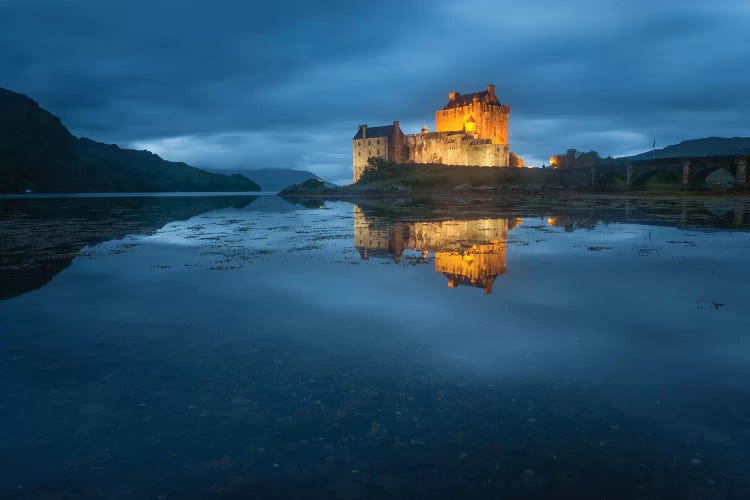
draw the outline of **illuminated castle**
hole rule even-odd
[[[494,85],[487,85],[487,90],[464,95],[455,92],[449,93],[448,103],[436,113],[436,132],[429,132],[425,125],[420,134],[407,135],[402,132],[397,120],[392,125],[372,127],[362,124],[353,139],[353,179],[356,183],[362,176],[370,158],[377,157],[399,164],[407,163],[494,167],[523,166],[523,160],[510,153],[508,141],[508,126],[510,107],[500,103],[496,95]]]
[[[392,258],[398,263],[406,250],[418,250],[426,260],[433,251],[435,256],[435,269],[446,277],[450,288],[454,288],[460,285],[482,288],[485,294],[490,294],[496,277],[506,273],[506,241],[508,232],[520,223],[522,219],[510,218],[413,222],[395,222],[365,215],[361,207],[354,205],[354,243],[363,260],[378,256]]]

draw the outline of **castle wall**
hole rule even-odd
[[[379,157],[389,161],[389,137],[378,137],[376,138],[357,139],[353,140],[353,179],[356,183],[363,174],[369,158],[374,157]]]
[[[509,106],[499,106],[478,101],[466,106],[440,110],[436,111],[436,132],[463,131],[468,118],[472,116],[476,123],[476,132],[480,139],[491,139],[493,144],[508,144],[508,126],[510,110]]]
[[[353,140],[353,179],[355,183],[360,179],[366,168],[370,158],[379,158],[396,163],[404,163],[408,161],[409,156],[405,136],[400,129],[398,121],[395,121],[393,126],[389,134],[384,136],[369,137]]]
[[[388,160],[398,164],[408,163],[409,158],[409,146],[407,141],[407,137],[399,128],[389,140]]]
[[[439,132],[405,136],[409,154],[408,162],[420,164],[437,164],[463,166],[505,167],[510,165],[509,148],[507,144],[494,144],[489,140],[476,139],[463,133],[454,133]]]

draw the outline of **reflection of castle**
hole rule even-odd
[[[506,241],[508,232],[521,222],[521,219],[511,218],[422,222],[395,222],[366,216],[360,207],[354,206],[354,234],[355,246],[364,260],[372,256],[392,256],[398,263],[405,250],[420,250],[425,258],[431,252],[435,252],[435,269],[445,275],[451,288],[461,285],[483,288],[486,294],[491,293],[493,284],[497,276],[506,273]]]

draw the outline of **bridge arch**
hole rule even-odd
[[[690,172],[689,181],[692,186],[701,187],[705,186],[707,178],[712,174],[721,170],[726,170],[734,179],[735,184],[736,182],[736,169],[733,165],[719,162],[706,162],[708,163],[696,165],[694,164]]]
[[[609,171],[600,175],[596,180],[593,187],[597,190],[625,190],[628,188],[627,183],[627,176],[626,172]]]
[[[702,189],[706,187],[706,178],[713,173],[724,169],[733,177],[735,189],[750,189],[748,166],[750,155],[724,155],[708,157],[675,157],[635,161],[628,163],[615,162],[571,169],[566,169],[560,172],[560,182],[567,186],[581,186],[586,184],[594,190],[608,189],[613,184],[618,185],[625,178],[626,189],[638,190],[645,188],[647,183],[658,175],[669,176],[668,183],[686,189]]]
[[[644,190],[650,181],[661,178],[670,180],[669,183],[679,187],[681,180],[681,172],[677,172],[674,167],[669,167],[656,166],[646,169],[642,169],[638,172],[634,172],[631,183],[631,190]]]

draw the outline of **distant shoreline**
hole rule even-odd
[[[739,183],[735,185],[707,185],[705,181],[708,174],[721,168],[725,163],[734,161],[734,156],[721,158],[671,159],[630,164],[607,164],[569,169],[458,167],[435,164],[397,164],[385,162],[368,168],[357,183],[337,188],[327,188],[321,182],[307,181],[286,188],[280,192],[287,197],[305,194],[321,195],[326,194],[334,195],[359,194],[368,195],[446,193],[458,194],[463,193],[501,194],[505,193],[560,192],[588,193],[592,192],[613,193],[617,194],[639,192],[681,193],[688,192],[702,193],[747,192],[748,186],[744,175],[745,163],[737,167]]]
[[[126,193],[118,192],[84,193],[32,193],[10,194],[4,193],[0,194],[0,199],[40,199],[63,198],[124,198],[147,197],[205,197],[238,196],[268,196],[277,195],[279,191],[247,191],[243,192],[229,191],[220,191],[216,192],[130,192]]]
[[[278,196],[291,199],[323,199],[329,201],[355,199],[359,198],[382,199],[391,199],[424,197],[463,198],[468,199],[489,198],[494,199],[532,196],[555,196],[561,198],[568,198],[579,197],[606,199],[669,198],[701,198],[750,199],[750,191],[643,191],[611,192],[576,190],[550,190],[527,191],[521,190],[483,191],[443,191],[421,192],[327,192],[287,193],[279,192]]]

